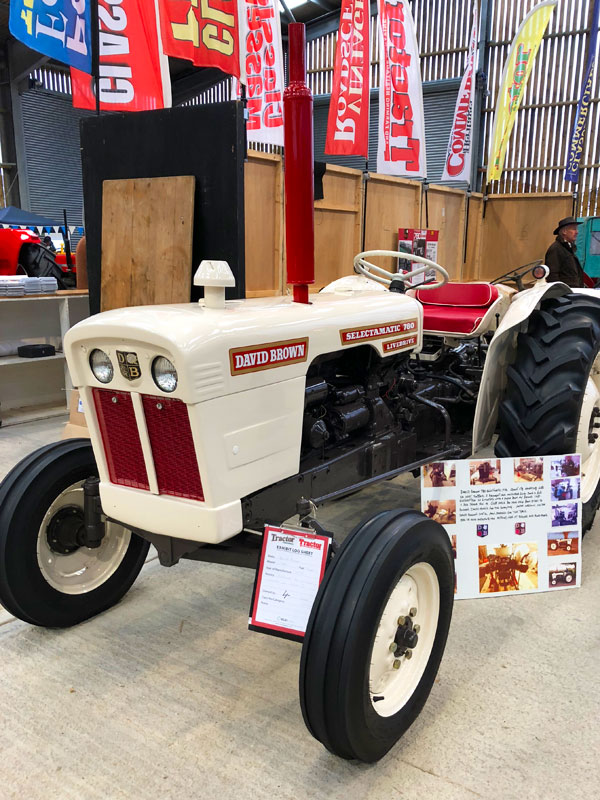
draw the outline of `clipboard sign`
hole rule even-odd
[[[264,534],[262,550],[255,581],[248,626],[252,630],[298,641],[303,641],[309,617],[319,586],[324,574],[332,540],[328,536],[305,531],[266,525]]]

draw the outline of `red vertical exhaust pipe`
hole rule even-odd
[[[288,60],[289,74],[289,83],[284,92],[285,200],[287,280],[293,287],[293,298],[295,302],[308,303],[308,285],[314,283],[314,195],[313,172],[314,167],[313,148],[313,105],[312,94],[306,83],[306,63],[305,26],[300,23],[291,23],[288,27],[289,56]]]

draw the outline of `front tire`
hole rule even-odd
[[[442,526],[416,511],[403,509],[380,513],[357,527],[344,542],[321,583],[309,620],[302,650],[300,670],[300,699],[303,716],[309,731],[333,753],[344,758],[372,762],[381,759],[418,716],[431,690],[444,650],[451,618],[454,595],[454,568],[450,539]]]
[[[543,301],[540,309],[531,314],[527,331],[518,336],[515,362],[508,368],[506,394],[499,410],[499,436],[495,450],[499,457],[581,454],[582,531],[587,531],[591,527],[600,499],[600,435],[600,392],[600,301],[589,296],[571,293],[561,297]]]
[[[83,506],[83,483],[87,478],[98,473],[89,439],[70,439],[46,446],[30,455],[16,466],[0,485],[0,603],[13,615],[29,623],[47,627],[68,627],[89,618],[117,603],[130,588],[144,563],[149,546],[147,542],[115,523],[106,523],[106,532],[99,547],[93,549],[66,542],[60,534],[72,524],[71,518],[81,519]]]

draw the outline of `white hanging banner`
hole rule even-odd
[[[245,48],[240,48],[246,56],[241,71],[241,82],[246,83],[248,120],[247,121],[247,136],[249,141],[280,146],[284,144],[283,127],[283,103],[284,77],[279,7],[274,0],[240,0],[239,12],[240,26],[240,37],[245,39]]]
[[[476,70],[478,47],[478,27],[477,4],[476,1],[473,8],[473,24],[466,68],[458,94],[453,124],[450,135],[442,181],[465,181],[471,184],[471,165],[473,141],[473,114],[476,86],[475,74]]]
[[[407,0],[378,0],[379,16],[380,62],[379,112],[379,128],[377,166],[378,173],[414,178],[427,178],[423,102],[418,47],[413,20]]]

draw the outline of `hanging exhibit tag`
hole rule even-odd
[[[535,6],[527,15],[519,28],[509,51],[502,76],[496,106],[488,156],[487,183],[501,179],[508,143],[515,121],[517,112],[543,36],[552,14],[557,4],[557,0],[547,0]]]
[[[473,8],[473,24],[466,68],[458,94],[453,124],[450,135],[444,169],[441,181],[465,181],[471,184],[471,165],[473,141],[473,112],[476,86],[475,75],[477,61],[478,43],[478,31],[477,2]]]
[[[379,130],[377,164],[377,173],[416,178],[427,178],[426,160],[423,101],[418,48],[413,20],[407,0],[379,0],[380,74],[379,103]]]
[[[157,11],[157,0],[98,0],[99,42],[99,93],[101,110],[112,111],[138,111],[159,109],[171,106],[171,90],[167,57],[163,54],[159,35]],[[71,73],[74,107],[94,110],[96,105],[94,78],[72,68]]]
[[[302,530],[276,527],[266,525],[264,534],[262,551],[259,566],[257,570],[249,620],[249,629],[302,641],[316,594],[324,574],[331,543],[331,539],[327,536]]]
[[[240,0],[240,36],[242,43],[242,82],[246,81],[247,93],[247,135],[249,141],[283,147],[284,142],[283,127],[283,105],[284,75],[279,7],[275,0]]]
[[[363,0],[343,0],[340,18],[333,77],[333,85],[329,108],[325,153],[332,155],[361,155],[368,159],[369,113],[369,105],[370,39],[369,35],[370,5]]]
[[[167,55],[190,61],[196,66],[215,67],[230,75],[240,78],[238,15],[237,0],[159,0],[162,38],[164,51]]]
[[[90,18],[90,0],[10,0],[10,9],[9,26],[11,34],[30,48],[51,58],[90,73],[92,68],[91,55]]]
[[[581,582],[581,540],[582,518],[580,454],[560,456],[472,459],[431,463],[422,468],[421,487],[422,510],[425,515],[442,524],[451,538],[456,572],[455,594],[458,599],[480,597],[516,592],[520,594],[579,586]]]

